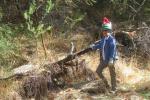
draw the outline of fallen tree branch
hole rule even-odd
[[[26,75],[22,73],[17,73],[19,74],[15,74],[7,77],[0,78],[0,81],[4,81],[15,78],[18,79],[22,78],[22,77]]]
[[[85,49],[84,49],[74,54],[70,55],[69,55],[63,59],[59,61],[58,61],[54,63],[60,64],[60,65],[72,60],[75,59],[76,56],[80,56],[90,51],[92,51],[92,49],[91,48],[87,48]]]

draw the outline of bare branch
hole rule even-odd
[[[134,3],[138,5],[141,5],[135,0],[133,0]]]
[[[137,11],[138,12],[139,12],[144,4],[145,4],[146,0],[143,0],[142,4],[140,5]]]
[[[75,47],[73,42],[71,42],[71,47],[70,54],[73,54],[75,50]]]

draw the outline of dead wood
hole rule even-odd
[[[76,83],[74,82],[88,81],[95,80],[96,78],[95,74],[91,70],[86,67],[85,60],[83,60],[77,64],[73,61],[65,63],[60,65],[57,63],[50,64],[44,65],[45,70],[40,73],[41,74],[36,75],[32,75],[27,77],[23,82],[21,86],[22,88],[20,90],[24,91],[20,93],[26,98],[42,98],[46,97],[48,96],[43,94],[45,94],[49,91],[48,90],[52,92],[53,91],[58,91],[63,88],[73,86],[70,84]],[[35,99],[37,100],[39,99]]]
[[[26,73],[26,75],[22,73],[16,73],[18,74],[11,75],[7,77],[0,78],[0,81],[5,81],[11,79],[21,79],[22,77],[27,75]]]
[[[48,93],[47,82],[45,78],[46,77],[40,76],[31,76],[27,77],[24,81],[22,85],[22,89],[20,90],[23,90],[19,93],[21,94],[23,98],[35,98],[35,100],[44,100],[44,98],[46,98]]]
[[[44,65],[45,69],[47,67],[53,66],[53,68],[54,69],[50,69],[50,70],[54,70],[54,74],[55,73],[57,73],[55,70],[59,71],[60,69],[61,71],[61,67],[59,66],[63,66],[64,63],[68,64],[67,63],[67,62],[72,61],[74,59],[75,59],[76,56],[80,56],[92,50],[90,49],[92,48],[87,48],[85,49],[84,49],[78,52],[73,54],[73,51],[72,50],[74,49],[71,50],[72,54],[70,55],[69,55],[63,59],[56,62],[52,64],[51,63],[47,64]],[[27,73],[27,72],[23,73],[16,73],[11,75],[7,77],[4,77],[0,78],[0,81],[4,80],[8,80],[14,78],[19,78],[20,76],[20,78],[28,74]],[[56,67],[55,69],[54,67],[54,65]],[[58,66],[60,67],[57,67]]]
[[[21,85],[21,88],[17,91],[19,91],[19,94],[21,94],[23,98],[35,98],[35,100],[43,100],[43,98],[47,98],[47,94],[49,90],[51,92],[55,91],[57,91],[56,92],[65,87],[69,87],[72,86],[73,83],[77,83],[83,81],[89,81],[97,79],[94,73],[94,72],[87,68],[86,65],[85,60],[83,60],[79,62],[74,61],[73,58],[74,60],[76,56],[79,56],[88,52],[92,49],[88,48],[87,48],[71,55],[70,55],[63,59],[54,63],[44,64],[43,68],[45,69],[40,72],[41,73],[34,74],[30,73],[23,81]],[[9,76],[8,78],[4,78],[1,80],[6,80],[18,76],[18,74],[14,74],[16,75]],[[20,75],[24,75],[24,72],[23,74]]]
[[[135,48],[135,44],[133,40],[133,36],[136,35],[136,31],[131,32],[121,31],[120,32],[116,32],[115,35],[115,37],[118,43],[126,47],[131,48]]]
[[[59,61],[56,62],[56,63],[61,65],[62,64],[72,60],[75,59],[76,56],[80,56],[90,51],[92,51],[92,49],[91,48],[87,48],[85,49],[84,49],[78,52],[71,55],[69,55],[63,59]]]

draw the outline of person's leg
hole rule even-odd
[[[114,64],[112,66],[108,66],[109,68],[111,80],[111,83],[112,91],[115,91],[116,89],[116,76]]]
[[[102,62],[101,62],[98,67],[96,71],[96,72],[101,79],[102,79],[106,86],[106,88],[110,88],[110,87],[106,78],[104,77],[103,72],[104,68],[108,67],[107,66],[107,64],[106,64]]]

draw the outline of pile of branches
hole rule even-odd
[[[20,72],[5,78],[0,78],[0,81],[5,81],[11,79],[19,79],[23,78],[23,80],[18,91],[19,91],[19,93],[23,98],[24,99],[31,98],[35,98],[35,100],[43,100],[48,97],[49,92],[54,93],[52,92],[57,92],[65,87],[72,87],[74,83],[86,82],[97,79],[96,78],[96,76],[94,72],[86,67],[86,65],[85,60],[79,61],[78,60],[76,57],[88,52],[91,51],[91,48],[87,48],[80,51],[76,53],[73,53],[74,49],[74,48],[73,44],[69,55],[63,59],[53,63],[44,64],[43,66],[40,66],[44,69],[39,72],[34,71],[31,69],[30,71],[21,73]]]
[[[35,75],[31,75],[26,78],[23,82],[20,89],[20,94],[25,98],[35,98],[37,100],[41,100],[47,97],[48,95],[48,91],[51,92],[55,92],[60,90],[64,88],[64,87],[68,87],[72,86],[73,83],[85,81],[89,81],[94,80],[96,79],[95,75],[90,69],[86,68],[86,65],[84,60],[78,63],[73,61],[72,61],[62,64],[61,65],[57,63],[50,64],[44,65],[45,70],[40,73],[41,74]]]
[[[150,59],[150,27],[148,25],[144,24],[145,25],[141,27],[143,28],[139,29],[139,32],[138,30],[137,34],[134,40],[136,45],[136,51],[135,55],[136,53],[136,57],[138,60],[138,62],[142,63],[138,66],[142,67],[141,66],[145,67],[149,65],[148,64]]]
[[[115,37],[119,44],[123,45],[121,49],[119,47],[118,51],[122,54],[120,55],[124,55],[122,56],[125,57],[126,60],[129,60],[134,57],[137,61],[138,59],[138,65],[141,66],[146,65],[146,67],[149,62],[150,56],[150,28],[144,21],[142,24],[140,24],[138,28],[132,28],[134,27],[130,28],[131,27],[127,28],[123,28],[119,30],[127,30],[125,31],[117,31],[113,33],[115,33]],[[145,59],[146,58],[148,59]]]
[[[136,37],[135,38],[136,46],[138,51],[136,52],[141,53],[138,55],[142,55],[140,54],[144,55],[143,54],[148,56],[146,57],[150,57],[150,26],[149,28],[148,26],[140,30],[139,31]]]
[[[47,97],[48,93],[48,91],[53,92],[61,89],[68,86],[70,87],[74,83],[89,81],[97,79],[96,78],[96,77],[93,71],[92,71],[86,67],[85,60],[83,60],[79,62],[76,58],[76,56],[79,56],[91,50],[90,48],[85,49],[80,51],[76,53],[73,53],[73,47],[72,45],[71,53],[66,57],[65,58],[54,63],[44,64],[43,68],[45,69],[40,72],[41,73],[36,74],[28,75],[24,81],[23,82],[20,89],[19,88],[20,94],[21,94],[23,98],[34,98],[37,100],[42,100]]]

